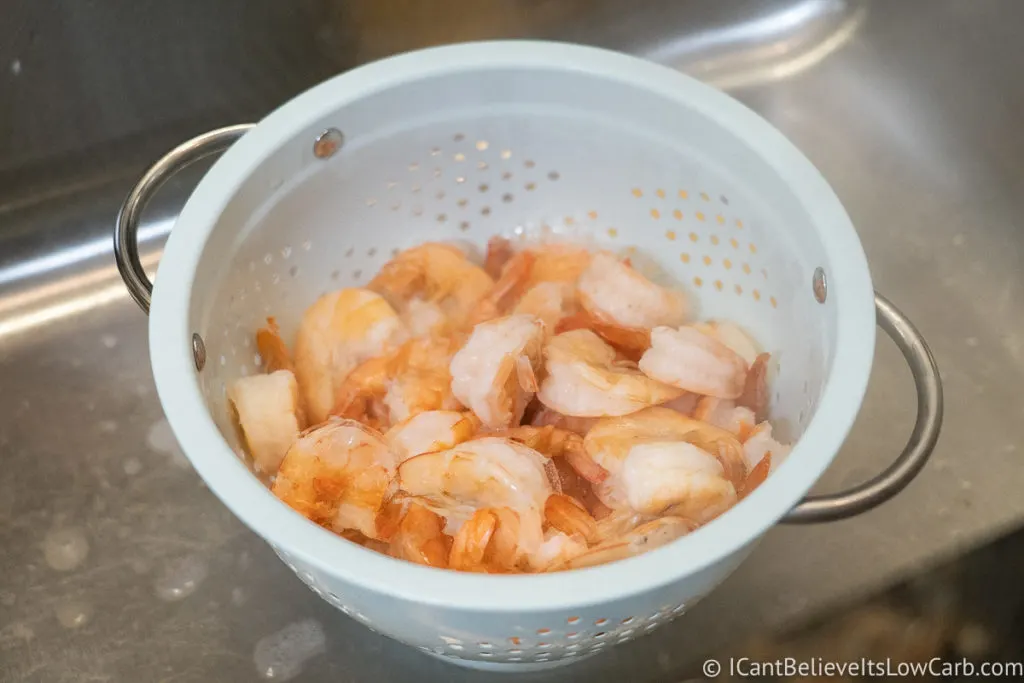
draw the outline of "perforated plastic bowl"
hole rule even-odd
[[[214,165],[184,207],[164,251],[150,318],[151,357],[159,395],[174,432],[201,477],[236,515],[272,545],[283,560],[319,595],[367,626],[424,651],[469,665],[506,668],[556,665],[643,635],[677,616],[716,586],[745,558],[758,538],[778,520],[816,521],[852,515],[889,498],[915,476],[935,444],[941,420],[941,392],[935,364],[917,332],[886,300],[875,299],[862,247],[846,213],[820,174],[780,133],[734,100],[677,72],[621,54],[565,44],[495,42],[449,46],[394,57],[338,76],[297,97],[256,125],[217,130],[186,143],[157,162],[126,200],[114,235],[119,266],[134,297],[148,311],[150,285],[139,263],[134,237],[142,207],[164,179],[184,165],[237,141]],[[782,436],[797,441],[789,458],[755,493],[714,522],[679,541],[633,559],[569,573],[491,577],[431,569],[385,557],[343,540],[289,510],[247,469],[226,409],[225,384],[259,367],[252,335],[268,314],[275,315],[288,339],[305,308],[325,291],[365,283],[396,251],[429,240],[458,240],[480,249],[493,234],[529,236],[549,232],[585,233],[612,250],[636,250],[635,262],[654,276],[688,291],[700,317],[730,318],[748,328],[773,356],[771,416]],[[838,451],[861,405],[874,352],[876,305],[880,322],[905,352],[918,385],[919,415],[910,443],[889,470],[852,492],[799,503]]]

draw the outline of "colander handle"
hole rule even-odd
[[[118,213],[114,233],[114,253],[119,272],[131,296],[148,316],[153,286],[140,262],[137,235],[142,213],[145,207],[167,179],[193,163],[210,155],[222,152],[252,128],[254,124],[240,124],[207,132],[183,143],[162,157],[146,171],[126,197]]]
[[[875,299],[877,322],[899,348],[910,367],[917,393],[917,414],[914,428],[907,444],[897,459],[880,475],[850,490],[836,494],[807,497],[786,515],[782,521],[792,523],[811,523],[832,521],[851,517],[871,509],[892,498],[911,482],[922,469],[937,443],[943,418],[943,397],[940,374],[933,356],[924,339],[908,318],[884,297],[876,292]]]

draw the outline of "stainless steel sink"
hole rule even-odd
[[[817,164],[845,202],[863,238],[877,287],[911,316],[931,343],[945,378],[947,423],[933,461],[914,484],[893,502],[853,520],[820,527],[777,527],[730,580],[683,619],[636,642],[539,679],[664,680],[746,635],[791,624],[981,542],[1024,518],[1024,474],[1014,427],[1024,416],[1024,230],[1024,84],[1018,76],[1024,48],[1014,29],[1024,20],[1024,5],[993,0],[770,0],[660,0],[634,4],[620,0],[435,0],[156,2],[133,3],[14,2],[0,21],[0,545],[0,679],[36,681],[238,681],[302,671],[301,680],[478,680],[488,676],[456,670],[369,632],[315,597],[205,489],[171,440],[151,383],[144,318],[122,289],[111,254],[111,222],[135,175],[167,148],[204,129],[258,118],[296,93],[343,69],[400,50],[450,41],[501,37],[536,37],[584,42],[625,50],[680,68],[729,91],[781,128]],[[821,492],[856,483],[882,468],[901,448],[913,421],[913,389],[896,349],[880,341],[866,405],[848,443],[820,485]],[[143,261],[155,273],[163,239],[202,168],[166,186],[143,227]],[[273,636],[297,623],[306,647],[282,646]]]

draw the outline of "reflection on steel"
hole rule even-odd
[[[681,35],[644,53],[648,59],[676,66],[722,89],[732,89],[790,77],[816,64],[843,46],[854,35],[866,16],[866,5],[859,0],[805,0],[773,7],[744,20],[708,29],[702,32]]]

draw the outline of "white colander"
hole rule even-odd
[[[617,53],[566,44],[495,42],[442,47],[398,56],[344,73],[297,97],[258,124],[214,131],[182,145],[153,166],[125,201],[114,238],[118,264],[134,298],[148,311],[151,286],[139,263],[135,236],[142,207],[164,179],[191,161],[234,145],[214,164],[184,207],[164,251],[150,318],[151,361],[160,398],[174,432],[202,479],[239,518],[270,543],[288,566],[321,597],[375,630],[432,654],[472,666],[505,668],[554,666],[635,638],[678,616],[725,578],[776,521],[819,521],[852,515],[888,499],[917,474],[937,440],[941,419],[941,391],[935,363],[918,333],[888,302],[874,296],[865,257],[849,218],[820,174],[780,133],[731,98],[674,71]],[[397,250],[430,240],[457,240],[480,249],[492,235],[529,236],[550,233],[586,234],[616,252],[636,248],[635,264],[689,292],[699,316],[731,319],[747,327],[773,356],[771,416],[779,434],[796,442],[789,459],[751,496],[711,524],[661,549],[621,562],[563,574],[488,576],[431,569],[385,557],[341,539],[289,510],[247,468],[225,404],[225,384],[260,367],[252,336],[268,314],[276,316],[288,340],[305,308],[326,291],[365,283]],[[843,495],[800,501],[835,456],[860,408],[874,353],[876,308],[879,320],[905,353],[918,385],[918,419],[910,443],[889,471]]]

